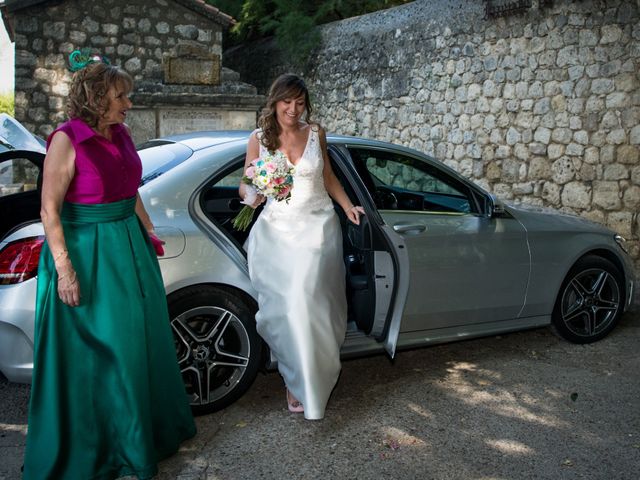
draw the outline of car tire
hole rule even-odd
[[[597,256],[589,255],[580,259],[571,269],[565,279],[558,294],[552,317],[552,326],[554,331],[563,338],[571,342],[581,344],[594,342],[603,338],[611,332],[616,325],[623,311],[625,296],[623,276],[620,271],[610,260]]]
[[[233,403],[245,393],[254,381],[262,358],[262,341],[256,332],[255,318],[256,306],[252,300],[233,289],[209,285],[185,288],[169,296],[168,301],[170,321],[180,368],[194,415],[202,415],[217,411]]]

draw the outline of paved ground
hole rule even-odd
[[[544,329],[399,353],[394,363],[381,356],[345,362],[342,375],[323,421],[312,422],[286,412],[283,386],[278,374],[260,375],[246,396],[228,410],[198,419],[199,434],[176,455],[160,465],[159,480],[278,479],[602,479],[638,480],[640,474],[640,314],[627,314],[610,337],[593,345],[577,346],[560,340]],[[26,428],[28,387],[0,381],[0,480],[18,479]]]

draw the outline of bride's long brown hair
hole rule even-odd
[[[303,95],[305,99],[305,104],[304,121],[310,124],[310,118],[312,111],[308,90],[303,80],[299,76],[292,74],[283,74],[276,79],[270,87],[265,107],[262,111],[258,121],[258,125],[262,130],[260,141],[268,151],[273,152],[281,146],[279,138],[281,130],[276,118],[276,112],[275,107],[277,102],[286,99],[295,99]]]

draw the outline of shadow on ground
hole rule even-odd
[[[614,332],[604,340],[587,346],[566,343],[543,329],[398,353],[393,363],[384,355],[344,362],[343,371],[323,421],[312,422],[287,412],[282,381],[276,373],[260,375],[244,398],[224,411],[198,419],[199,434],[170,459],[161,464],[159,479],[355,479],[386,478],[419,479],[637,479],[640,466],[640,358],[637,352],[640,338],[640,314],[626,314]],[[28,387],[10,384],[0,381],[0,479],[18,478],[26,427]]]

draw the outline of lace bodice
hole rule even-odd
[[[305,214],[333,209],[333,205],[325,188],[323,174],[324,165],[318,131],[317,127],[311,126],[309,133],[308,140],[302,155],[295,167],[294,174],[294,181],[290,199],[288,202],[269,199],[262,215],[273,216],[284,215],[288,216]],[[260,156],[266,155],[267,151],[260,141]]]

